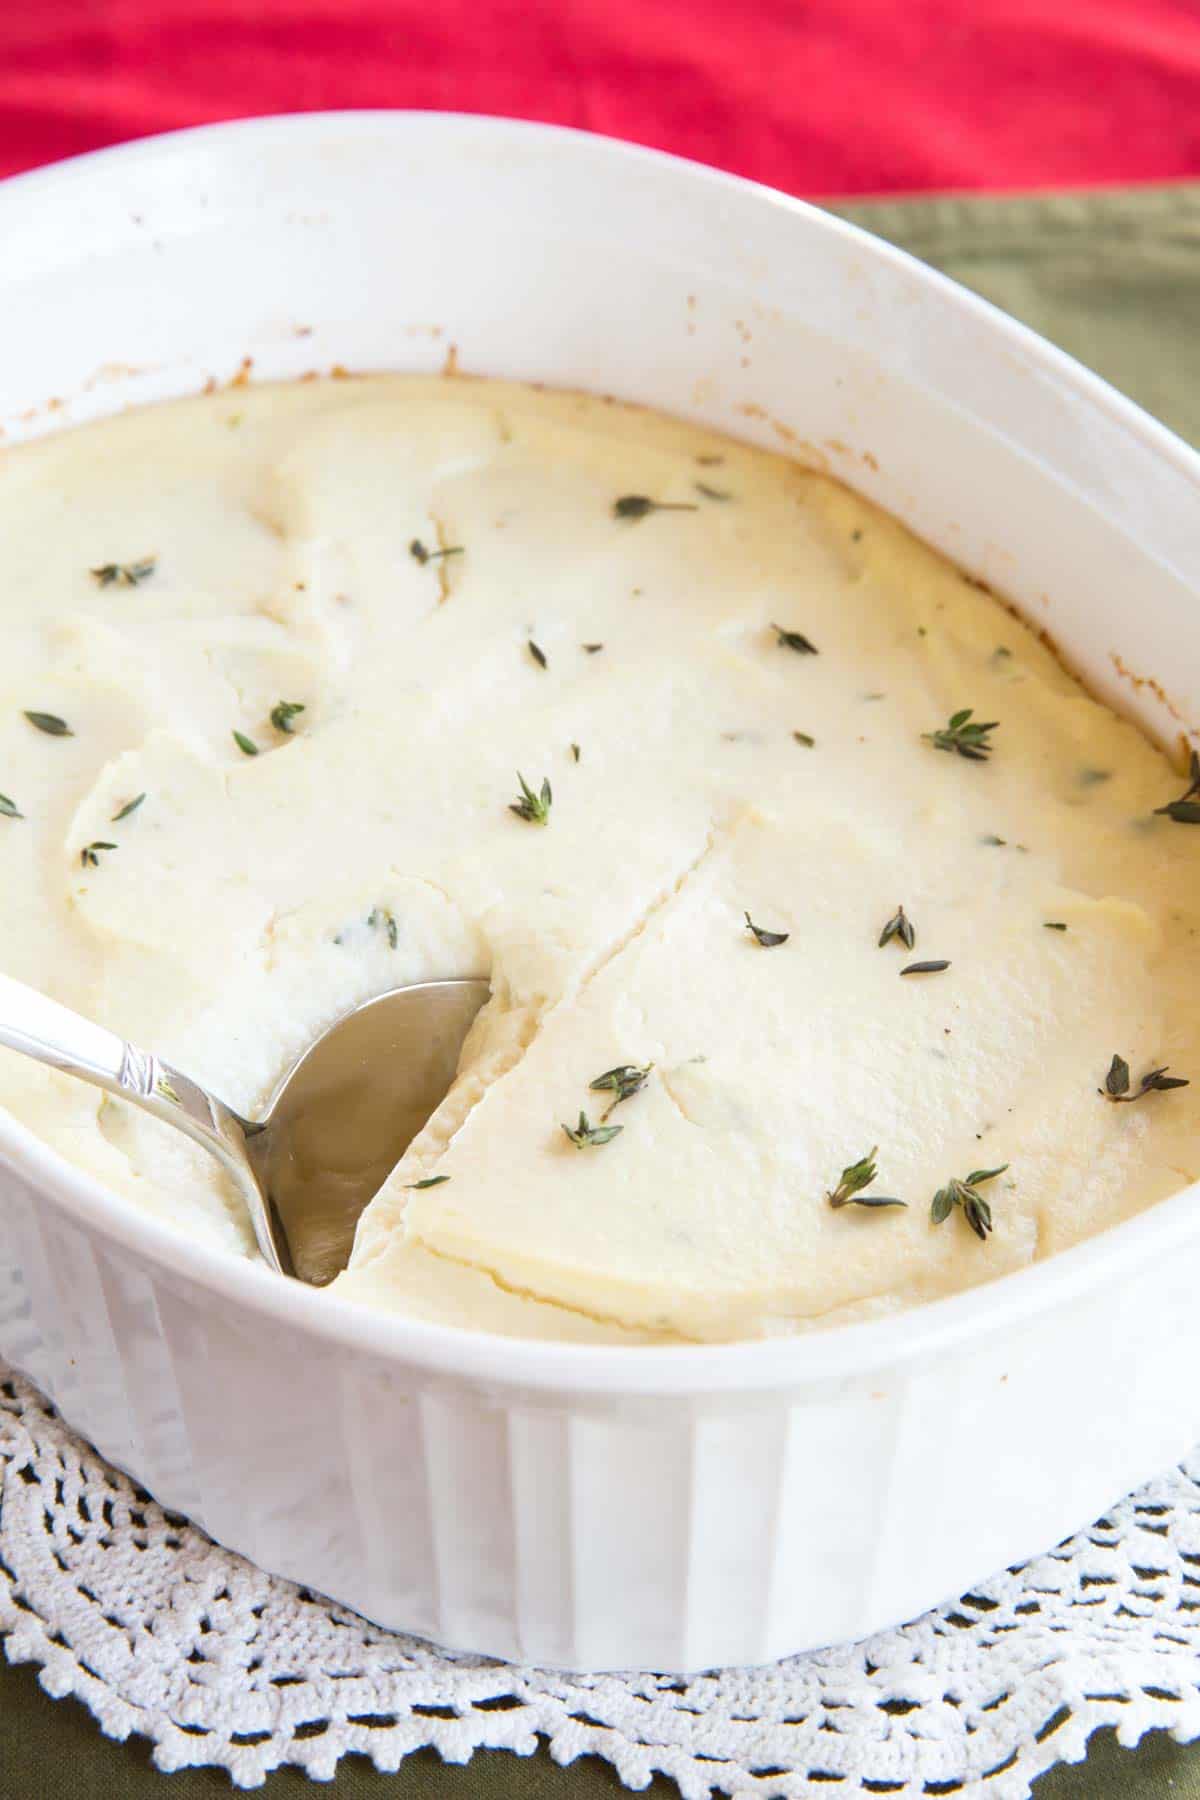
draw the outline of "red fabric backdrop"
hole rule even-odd
[[[994,188],[1200,176],[1200,0],[750,0],[0,0],[0,172],[9,172],[144,133],[251,113],[344,106],[401,106],[505,113],[584,126],[707,160],[799,193],[828,195],[955,187]]]

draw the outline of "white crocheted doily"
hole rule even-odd
[[[607,1758],[629,1788],[643,1788],[657,1771],[674,1779],[686,1800],[709,1800],[716,1792],[743,1800],[862,1800],[882,1792],[904,1800],[1026,1800],[1032,1780],[1057,1760],[1080,1760],[1093,1729],[1112,1724],[1127,1746],[1155,1726],[1183,1741],[1200,1734],[1200,1456],[1126,1500],[1089,1531],[912,1624],[855,1646],[800,1656],[762,1670],[727,1670],[685,1680],[646,1675],[574,1677],[441,1652],[423,1641],[375,1629],[356,1615],[256,1568],[156,1504],[73,1434],[32,1386],[0,1367],[0,1631],[10,1660],[37,1662],[46,1691],[83,1700],[109,1736],[145,1735],[162,1770],[216,1764],[247,1788],[283,1763],[329,1778],[343,1754],[360,1751],[386,1772],[423,1745],[458,1763],[485,1747],[531,1754],[541,1736],[561,1764],[587,1753]]]

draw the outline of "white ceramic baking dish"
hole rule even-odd
[[[0,1354],[27,1371],[100,1450],[226,1544],[369,1615],[458,1647],[580,1669],[639,1665],[674,1670],[759,1660],[876,1630],[914,1614],[1078,1527],[1200,1438],[1200,1197],[1194,1189],[1048,1263],[896,1318],[782,1340],[713,1348],[617,1349],[525,1343],[376,1316],[191,1244],[111,1195],[6,1116],[0,1119]],[[1091,682],[1168,741],[1200,714],[1200,459],[1102,383],[959,288],[840,222],[768,191],[651,153],[548,128],[471,118],[358,113],[273,120],[186,133],[66,164],[0,188],[0,420],[9,441],[231,377],[250,356],[254,379],[331,367],[436,369],[454,347],[463,370],[603,389],[823,462],[1016,600]],[[1168,686],[1123,684],[1119,668]]]

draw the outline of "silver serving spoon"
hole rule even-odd
[[[248,1209],[259,1251],[273,1270],[320,1286],[347,1266],[359,1216],[451,1086],[466,1034],[490,991],[481,978],[432,982],[393,989],[345,1014],[317,1039],[284,1076],[262,1120],[248,1121],[172,1066],[12,978],[0,974],[0,1044],[96,1085],[176,1127],[214,1154],[236,1182]]]

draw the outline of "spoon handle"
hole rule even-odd
[[[0,1045],[106,1090],[172,1125],[215,1155],[234,1179],[248,1207],[258,1247],[271,1268],[281,1270],[265,1205],[246,1152],[246,1140],[258,1130],[180,1070],[13,978],[0,973]]]

